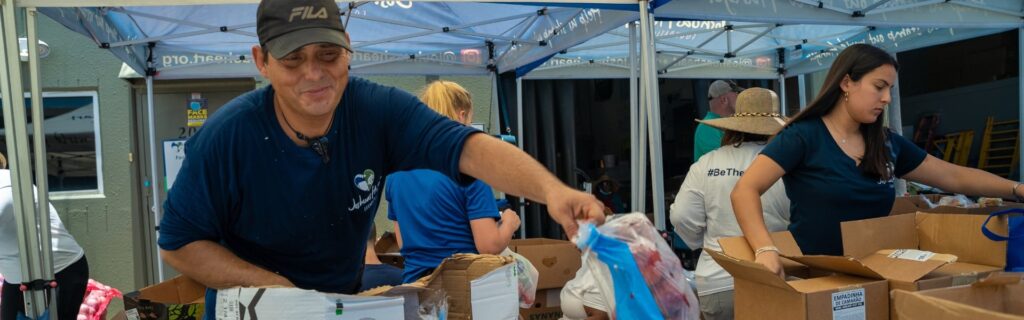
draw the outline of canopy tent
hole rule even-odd
[[[589,8],[555,7],[550,4],[517,4],[461,2],[364,1],[343,3],[340,8],[355,51],[351,65],[353,74],[396,75],[487,75],[494,71],[503,72],[544,60],[553,54],[636,19],[636,12],[601,9],[616,6],[598,5]],[[186,5],[39,8],[41,12],[65,26],[94,40],[99,47],[108,49],[139,74],[151,73],[158,79],[253,77],[260,76],[252,64],[251,47],[258,43],[255,20],[257,3],[236,4]]]
[[[656,21],[657,71],[660,78],[713,78],[778,79],[781,73],[787,76],[805,74],[827,69],[839,51],[852,44],[867,43],[880,47],[890,52],[899,52],[1006,31],[1013,28],[964,28],[874,27],[839,25],[818,25],[720,21],[676,21]],[[529,79],[618,78],[629,77],[628,43],[629,28],[621,27],[596,37],[582,44],[564,51],[523,77]]]
[[[563,0],[540,2],[505,0],[500,3],[478,3],[455,0],[446,2],[418,1],[359,1],[341,7],[357,52],[352,67],[355,74],[484,74],[533,68],[559,51],[635,19],[639,11],[646,26],[650,25],[647,7],[660,1],[596,0],[583,3]],[[24,10],[29,46],[29,83],[33,99],[40,98],[37,40],[35,22],[37,11],[45,14],[72,30],[91,38],[99,47],[107,49],[137,72],[146,75],[149,116],[150,156],[155,159],[152,79],[256,76],[247,53],[257,41],[254,32],[255,0],[160,0],[116,1],[18,0],[2,3],[3,53],[16,51],[19,13]],[[52,260],[49,248],[47,212],[33,207],[24,101],[5,101],[4,115],[14,186],[15,206],[25,279],[53,279]],[[25,91],[17,55],[3,54],[8,58],[0,67],[3,95]],[[26,292],[26,305],[31,314],[42,314],[43,291]],[[47,202],[46,170],[37,170],[38,191],[36,201]],[[42,168],[45,144],[36,135],[36,167]],[[154,182],[154,218],[159,220],[159,185]],[[33,100],[33,117],[39,119],[40,104]],[[42,133],[42,122],[35,122],[33,131]],[[653,68],[642,72],[651,75],[644,83],[653,79]],[[154,165],[151,180],[158,175]],[[360,38],[364,34],[378,37]],[[653,40],[645,34],[644,41]]]

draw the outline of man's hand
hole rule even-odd
[[[553,192],[549,193],[546,198],[549,214],[553,219],[562,226],[565,231],[568,238],[571,239],[575,237],[578,231],[578,227],[577,220],[588,220],[598,224],[603,224],[605,219],[604,209],[604,205],[592,195],[562,185]]]

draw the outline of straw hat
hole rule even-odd
[[[736,113],[729,117],[707,120],[696,120],[701,123],[721,129],[763,135],[775,135],[785,124],[785,120],[780,113],[780,107],[779,98],[776,93],[771,90],[756,87],[743,90],[737,97],[735,105]]]

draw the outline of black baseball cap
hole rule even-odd
[[[274,58],[280,58],[306,45],[314,43],[327,43],[339,45],[348,50],[353,51],[345,35],[345,30],[340,18],[340,10],[334,0],[262,0],[258,6],[257,15],[257,32],[260,43]]]

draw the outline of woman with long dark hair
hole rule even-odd
[[[788,123],[753,162],[732,191],[731,197],[737,220],[751,248],[756,248],[756,261],[782,275],[777,248],[773,244],[763,220],[760,196],[780,178],[784,180],[786,192],[791,201],[790,230],[804,254],[843,255],[840,222],[884,216],[889,213],[895,196],[894,182],[896,178],[904,178],[940,188],[944,191],[991,197],[1017,198],[1022,195],[1020,184],[977,169],[957,166],[928,155],[905,138],[883,127],[880,118],[891,99],[891,89],[896,80],[898,65],[894,58],[880,48],[858,43],[843,50],[832,65],[818,97]]]

